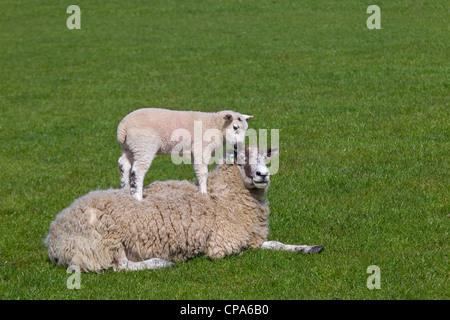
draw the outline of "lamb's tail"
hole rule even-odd
[[[119,125],[117,131],[117,139],[121,145],[123,145],[126,139],[127,133],[127,128],[125,123],[126,122],[122,120]]]

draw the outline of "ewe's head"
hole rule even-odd
[[[226,142],[236,148],[238,144],[242,144],[245,139],[245,134],[248,127],[247,120],[253,118],[253,116],[245,115],[236,112],[230,111],[223,111],[221,114],[224,121],[223,127],[223,131],[225,134]]]
[[[279,150],[278,148],[273,148],[266,151],[254,146],[248,146],[244,149],[240,149],[237,154],[236,164],[241,174],[245,187],[248,189],[256,188],[263,189],[267,187],[270,181],[270,174],[266,164],[266,160],[271,158],[278,154]]]

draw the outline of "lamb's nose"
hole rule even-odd
[[[237,125],[233,125],[233,129],[235,130],[239,129],[239,126]]]

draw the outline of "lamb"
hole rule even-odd
[[[177,111],[154,108],[146,108],[136,110],[127,115],[120,123],[117,130],[117,138],[123,149],[122,154],[118,161],[121,174],[121,183],[120,188],[130,188],[130,192],[138,201],[142,200],[142,193],[144,178],[155,156],[163,154],[171,154],[180,144],[180,134],[183,141],[193,151],[189,153],[193,160],[193,165],[199,184],[200,193],[207,193],[207,186],[208,164],[215,151],[224,146],[227,142],[233,145],[242,144],[245,138],[245,133],[248,127],[247,121],[253,117],[230,111],[222,111],[215,113],[211,113],[187,111]],[[215,140],[208,144],[205,140],[211,140],[211,130],[216,130],[212,134]]]
[[[269,205],[263,198],[268,189],[270,181],[268,168],[265,163],[266,159],[274,156],[279,149],[270,149],[264,152],[254,147],[247,147],[237,154],[238,164],[220,164],[210,174],[208,186],[208,197],[199,193],[196,185],[186,181],[156,181],[144,189],[144,198],[139,203],[127,192],[122,189],[114,190],[94,191],[76,200],[72,205],[60,212],[51,224],[49,233],[45,241],[50,259],[59,265],[76,265],[84,272],[99,271],[110,268],[117,270],[132,270],[155,269],[174,266],[172,262],[187,260],[204,253],[211,259],[217,259],[239,253],[244,250],[257,248],[293,251],[301,253],[318,253],[324,249],[320,246],[309,246],[287,245],[274,241],[267,241]]]

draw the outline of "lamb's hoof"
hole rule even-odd
[[[306,252],[309,253],[318,253],[322,252],[325,248],[322,246],[313,246]]]
[[[137,193],[132,193],[133,198],[134,198],[138,201],[142,201],[143,197],[142,199],[142,195],[140,195]]]

